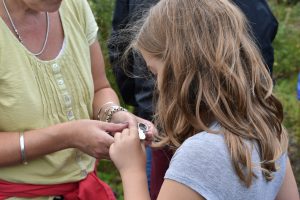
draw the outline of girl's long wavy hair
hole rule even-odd
[[[164,133],[160,139],[159,145],[169,145],[177,148],[189,137],[204,130],[209,131],[209,125],[214,121],[219,123],[231,156],[234,169],[241,180],[249,187],[255,176],[251,157],[252,151],[246,141],[251,141],[257,144],[260,152],[262,173],[267,181],[272,180],[272,173],[277,170],[275,162],[287,148],[287,134],[282,125],[283,115],[282,105],[272,93],[273,84],[271,78],[258,49],[251,38],[246,20],[241,11],[228,0],[161,0],[158,4],[151,8],[136,36],[132,44],[133,48],[145,51],[155,58],[163,61],[164,67],[158,77],[157,123]]]

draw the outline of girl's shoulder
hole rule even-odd
[[[216,159],[215,155],[222,155],[222,158],[223,157],[228,154],[227,147],[225,141],[224,136],[222,133],[222,129],[219,125],[215,124],[210,128],[211,132],[208,132],[204,131],[197,134],[185,140],[178,150],[176,151],[175,155],[178,154],[189,154],[193,155],[194,153],[197,154],[197,157],[202,156],[206,157],[209,156]]]
[[[198,168],[202,166],[207,169],[207,165],[218,167],[221,163],[223,166],[227,165],[231,165],[230,154],[228,151],[223,134],[219,133],[211,133],[203,131],[203,132],[197,134],[185,140],[183,144],[178,148],[173,157],[171,161],[171,164],[179,159],[180,160],[185,160],[192,165],[197,165]]]
[[[241,182],[236,174],[232,164],[231,156],[222,133],[217,134],[206,132],[201,132],[187,139],[175,153],[171,160],[169,168],[165,174],[165,178],[177,181],[193,189],[207,199],[259,199],[263,196],[272,198],[280,186],[284,176],[286,155],[283,155],[278,161],[278,165],[282,168],[277,172],[275,174],[275,178],[270,184],[265,181],[261,175],[261,171],[259,167],[260,160],[257,148],[253,148],[252,155],[252,163],[257,166],[256,173],[257,177],[251,187],[248,188]],[[261,194],[261,188],[264,188],[269,191],[268,194]]]

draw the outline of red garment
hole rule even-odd
[[[160,189],[164,180],[164,176],[169,166],[170,161],[172,157],[173,153],[172,151],[166,148],[161,150],[156,149],[152,149],[152,159],[150,188],[150,192],[151,200],[156,200],[158,196]]]
[[[84,180],[78,182],[72,183],[61,184],[49,185],[40,185],[26,184],[12,183],[0,180],[0,200],[2,200],[11,197],[24,197],[31,198],[45,196],[63,196],[65,200],[116,200],[114,195],[110,187],[104,182],[100,180],[97,176],[95,172],[91,172]]]

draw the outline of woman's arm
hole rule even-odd
[[[35,158],[64,149],[71,148],[77,148],[86,153],[98,159],[104,158],[108,158],[108,153],[110,145],[114,142],[113,138],[106,132],[114,132],[121,131],[128,126],[125,124],[114,124],[96,121],[94,120],[79,120],[77,121],[69,122],[56,125],[46,128],[26,131],[24,134],[24,142],[26,159],[30,161]],[[20,137],[19,132],[0,132],[0,167],[5,166],[14,165],[22,163],[21,156]]]
[[[94,119],[97,119],[97,115],[99,110],[101,106],[108,102],[113,102],[117,105],[119,105],[119,100],[115,92],[111,87],[107,79],[106,75],[104,62],[102,52],[98,41],[96,40],[90,47],[91,62],[92,72],[94,84],[94,99],[93,103]]]
[[[115,105],[119,105],[119,100],[117,95],[113,89],[111,87],[107,79],[105,70],[105,66],[102,53],[101,48],[98,41],[96,40],[90,47],[91,56],[92,72],[94,84],[94,92],[93,111],[94,119],[98,119],[97,114],[98,116],[99,109],[105,104],[109,102],[113,102]],[[132,114],[128,112],[120,111],[115,113],[114,113],[111,121],[117,123],[128,122],[130,127],[136,126],[137,122],[137,118]]]
[[[108,102],[112,102],[116,105],[119,105],[119,100],[117,95],[110,85],[107,79],[105,70],[105,66],[102,53],[101,48],[97,39],[90,47],[91,60],[92,68],[92,72],[94,84],[94,92],[93,109],[93,113],[94,119],[97,119],[98,112],[101,107]],[[149,140],[156,131],[155,127],[152,123],[148,121],[135,116],[129,112],[119,111],[114,114],[111,121],[117,123],[128,122],[130,127],[137,127],[137,122],[141,122],[147,124],[149,127],[148,136]]]
[[[46,129],[26,131],[24,134],[25,153],[28,160],[50,153],[61,150],[68,147],[68,141],[66,135],[68,134],[66,131],[62,132],[62,125],[56,126]],[[22,162],[21,160],[20,133],[18,132],[0,132],[0,166],[4,166],[18,164]]]
[[[104,158],[108,158],[108,153],[109,147],[113,141],[113,137],[106,133],[120,131],[128,126],[127,124],[112,124],[91,120],[79,120],[72,122],[64,123],[46,128],[26,131],[24,135],[25,152],[27,160],[30,160],[50,153],[69,148],[77,148],[86,153],[98,159]],[[109,101],[119,104],[118,98],[116,94],[110,86],[106,77],[102,53],[98,41],[96,41],[90,46],[92,69],[95,91],[94,106],[94,116],[95,120],[99,108],[105,103]],[[20,140],[19,132],[0,132],[0,166],[5,166],[19,164],[21,163]]]
[[[289,159],[287,159],[286,169],[286,173],[284,178],[283,183],[278,194],[277,195],[276,200],[287,200],[285,199],[294,200],[299,200],[299,195],[296,182]]]

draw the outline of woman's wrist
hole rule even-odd
[[[104,121],[107,122],[111,122],[113,117],[114,114],[115,116],[115,113],[122,111],[123,111],[127,112],[128,111],[124,108],[120,106],[112,106],[108,108],[105,111],[105,116]]]
[[[107,102],[102,105],[101,106],[98,110],[97,113],[96,119],[100,121],[103,121],[104,117],[105,119],[104,113],[105,115],[105,110],[109,107],[114,105],[118,105],[117,104],[111,101],[110,101],[108,102]]]
[[[78,121],[71,121],[73,122],[68,122],[56,125],[53,127],[50,128],[55,129],[50,134],[53,136],[54,140],[60,143],[61,143],[60,149],[75,148],[76,148],[76,142],[77,136],[76,135],[78,131],[77,126],[78,125],[76,125]]]
[[[18,151],[18,155],[17,160],[10,160],[7,164],[21,163],[26,164],[31,160],[44,155],[65,149],[71,148],[72,144],[71,143],[74,138],[69,136],[71,132],[69,123],[63,123],[59,124],[45,128],[40,129],[28,130],[20,130],[16,135],[18,136],[13,140],[17,147],[13,147]]]
[[[25,145],[24,131],[20,131],[22,132],[19,132],[19,140],[20,148],[21,162],[25,165],[27,165],[28,164],[26,156]]]
[[[108,102],[104,104],[103,104],[99,110],[97,114],[97,119],[101,121],[107,122],[111,122],[114,114],[120,111],[124,111],[126,112],[128,111],[124,108],[118,105],[113,102]]]

